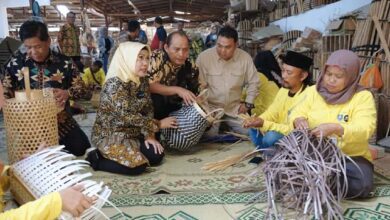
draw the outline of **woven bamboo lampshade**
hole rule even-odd
[[[56,105],[55,100],[51,97],[44,97],[41,90],[30,90],[29,73],[28,68],[24,68],[23,70],[25,77],[26,91],[18,92],[15,93],[15,98],[6,100],[6,104],[4,108],[4,117],[6,133],[8,154],[9,163],[12,164],[20,160],[24,156],[29,155],[35,152],[41,143],[45,143],[49,145],[58,145],[58,136],[57,113],[58,109]]]

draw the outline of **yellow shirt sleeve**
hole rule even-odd
[[[368,153],[367,149],[365,149],[369,139],[372,135],[375,130],[376,126],[376,109],[374,100],[372,94],[368,91],[362,91],[355,95],[356,97],[351,104],[355,105],[354,106],[350,123],[342,124],[341,125],[344,129],[344,133],[342,137],[342,142],[341,149],[347,154],[351,156],[365,156],[369,160],[371,160],[371,154]],[[365,145],[359,144],[361,143],[365,143]]]
[[[102,87],[105,81],[105,74],[103,69],[101,68],[98,72],[97,80],[100,82],[100,86]]]
[[[91,74],[90,68],[86,68],[84,71],[84,73],[82,77],[82,79],[87,87],[88,86],[91,84],[91,79],[89,78],[91,78],[90,74]]]
[[[264,121],[263,126],[260,130],[266,131],[270,131],[270,130],[279,132],[285,135],[289,133],[290,132],[290,128],[288,124],[283,123],[281,120],[280,112],[285,110],[283,106],[284,104],[283,98],[285,95],[285,91],[284,89],[280,89],[277,94],[273,102],[272,103],[264,113],[260,116]]]
[[[28,220],[37,220],[35,219],[44,220],[49,220],[58,218],[62,211],[62,202],[60,194],[58,192],[54,192],[40,198],[40,199],[27,203],[20,207],[16,209],[10,210],[0,214],[0,220],[21,220],[19,219]]]

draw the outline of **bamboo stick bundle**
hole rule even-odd
[[[381,75],[384,83],[383,89],[382,91],[385,95],[390,96],[390,63],[388,62],[381,62],[381,66],[380,67],[381,71]]]
[[[282,202],[284,207],[294,209],[297,213],[297,219],[301,219],[305,217],[314,216],[314,219],[343,219],[342,207],[340,205],[341,200],[345,198],[348,185],[342,179],[346,178],[346,171],[345,166],[347,158],[333,142],[325,138],[317,138],[308,134],[308,131],[301,131],[295,130],[277,142],[275,156],[267,160],[263,168],[268,196],[268,203],[269,207],[268,216],[269,219],[283,219],[283,212],[280,211],[280,206],[278,202]]]

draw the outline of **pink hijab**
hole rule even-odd
[[[339,50],[332,53],[328,59],[322,72],[317,82],[316,87],[319,93],[325,100],[329,104],[342,104],[348,102],[352,98],[354,94],[365,89],[365,88],[359,85],[360,77],[359,71],[360,67],[360,63],[359,59],[357,55],[351,51],[347,50]],[[347,83],[345,88],[341,91],[337,93],[330,93],[322,84],[324,75],[328,66],[337,66],[342,69],[345,73],[347,78]]]

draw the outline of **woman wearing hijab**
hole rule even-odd
[[[359,58],[353,52],[346,50],[340,50],[331,54],[315,87],[309,88],[305,102],[297,108],[292,115],[294,127],[298,129],[311,129],[311,133],[317,136],[323,136],[328,137],[334,140],[339,148],[347,155],[351,157],[354,162],[347,162],[346,167],[347,180],[348,186],[347,197],[367,197],[373,186],[373,166],[370,152],[368,148],[368,140],[374,132],[376,125],[376,110],[372,94],[358,84],[360,79],[359,72],[360,65]]]
[[[95,170],[99,170],[129,175],[134,175],[142,173],[146,169],[147,165],[157,165],[163,160],[163,148],[159,142],[155,137],[155,133],[161,128],[165,128],[169,127],[176,128],[176,119],[171,116],[160,121],[153,119],[153,105],[150,97],[148,80],[145,78],[149,64],[150,51],[149,47],[140,43],[130,42],[125,42],[120,45],[115,53],[106,78],[106,81],[101,92],[100,103],[92,133],[92,143],[98,148],[88,154],[87,159]]]

